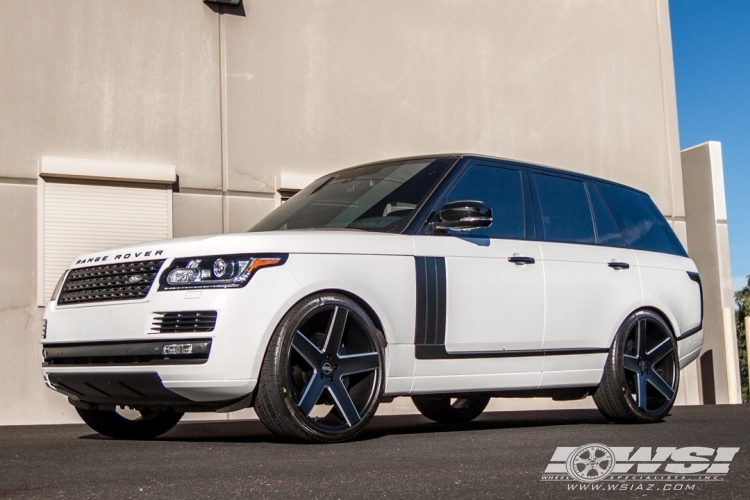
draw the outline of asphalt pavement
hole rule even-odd
[[[418,499],[428,498],[750,498],[750,405],[675,408],[663,423],[647,425],[617,425],[606,422],[596,410],[576,410],[489,412],[470,424],[454,426],[435,424],[418,415],[378,416],[356,440],[335,445],[315,445],[287,442],[269,433],[258,421],[185,422],[155,441],[117,441],[101,437],[82,425],[0,427],[0,498],[303,498],[307,499],[392,498]],[[575,448],[592,442],[612,447],[651,447],[650,454],[665,448],[702,447],[687,458],[686,467],[712,463],[706,448],[741,448],[735,455],[716,470],[729,470],[723,475],[685,474],[682,479],[658,474],[590,482],[542,479],[557,447]]]

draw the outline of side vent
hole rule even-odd
[[[149,333],[169,333],[212,332],[215,327],[217,319],[217,311],[186,311],[184,312],[176,312],[158,313],[152,324],[152,331]]]

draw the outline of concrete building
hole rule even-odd
[[[42,306],[66,262],[80,252],[154,238],[244,231],[315,176],[355,164],[392,157],[435,152],[473,152],[544,164],[612,179],[648,191],[691,253],[705,243],[715,254],[718,243],[695,237],[686,223],[684,168],[680,156],[668,0],[644,0],[551,2],[540,0],[405,1],[400,0],[291,2],[247,0],[234,7],[196,0],[2,0],[0,23],[0,253],[0,425],[79,421],[72,407],[42,384],[39,366]],[[682,403],[701,403],[703,391],[699,366],[693,365],[685,376],[680,397]],[[723,355],[713,357],[716,402],[728,401],[724,361]]]

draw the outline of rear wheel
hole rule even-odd
[[[367,425],[376,411],[383,390],[384,350],[382,336],[366,313],[357,303],[345,296],[331,293],[323,293],[306,298],[289,311],[279,324],[268,346],[262,367],[255,410],[262,423],[271,431],[280,435],[306,441],[329,442],[341,441],[353,437]]]
[[[154,411],[142,411],[140,417],[132,420],[121,415],[114,410],[90,410],[76,407],[77,412],[87,425],[100,434],[117,439],[151,439],[165,433],[171,429],[179,422],[183,415],[170,409]]]
[[[629,317],[622,325],[611,348],[602,380],[593,397],[598,408],[608,419],[620,423],[643,422],[656,422],[664,418],[673,406],[679,385],[679,362],[676,342],[667,323],[658,315],[649,311],[638,311]]]
[[[432,420],[443,423],[459,423],[468,422],[476,418],[483,412],[490,400],[489,396],[481,394],[471,394],[458,397],[453,397],[449,395],[435,395],[413,396],[412,400],[422,415]]]

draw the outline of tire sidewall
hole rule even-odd
[[[674,353],[678,356],[678,346],[671,327],[662,317],[655,313],[647,310],[642,310],[634,313],[624,322],[617,334],[612,353],[615,361],[614,366],[617,384],[621,391],[622,397],[629,410],[635,414],[639,420],[653,422],[663,419],[669,412],[674,404],[679,387],[680,376],[679,359],[676,364],[675,371],[674,395],[669,403],[659,413],[648,413],[639,408],[635,400],[628,390],[624,367],[624,359],[625,345],[629,331],[639,320],[649,319],[659,323],[667,334],[672,344]]]
[[[347,439],[361,431],[369,422],[376,411],[384,389],[385,369],[385,353],[383,337],[368,315],[357,303],[345,296],[333,293],[321,293],[305,298],[288,312],[277,327],[274,335],[281,336],[273,361],[273,367],[278,384],[276,388],[290,416],[303,431],[318,440],[335,441]],[[357,318],[367,330],[380,360],[380,366],[376,374],[375,391],[369,407],[358,423],[347,429],[339,431],[327,431],[313,426],[305,415],[299,410],[292,394],[288,372],[288,362],[292,347],[292,343],[297,327],[319,309],[331,306],[346,307],[352,313],[356,314]]]

